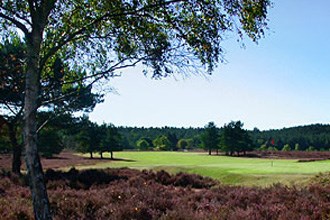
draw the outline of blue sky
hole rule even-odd
[[[256,127],[262,130],[273,129],[318,123],[328,124],[330,120],[330,53],[330,15],[328,11],[330,7],[330,0],[273,0],[274,6],[269,12],[269,30],[264,38],[256,45],[248,39],[244,40],[245,50],[234,38],[224,41],[226,64],[220,64],[211,77],[193,76],[184,79],[180,77],[157,80],[153,80],[144,76],[139,68],[126,70],[120,78],[115,78],[110,81],[111,86],[117,90],[118,94],[112,93],[108,94],[104,103],[98,105],[90,115],[90,119],[99,123],[114,123],[114,125],[156,127],[168,126],[183,127],[202,127],[210,121],[214,121],[219,127],[233,120],[241,120],[247,129],[252,129]]]

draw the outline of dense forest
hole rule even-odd
[[[163,151],[190,150],[212,150],[230,152],[243,152],[252,150],[291,151],[289,150],[302,151],[320,151],[329,150],[330,146],[330,125],[318,124],[279,129],[261,131],[256,128],[252,130],[244,130],[242,122],[231,122],[221,127],[214,127],[216,134],[208,139],[220,139],[214,144],[206,144],[205,135],[209,127],[199,128],[188,127],[190,128],[164,127],[117,127],[111,124],[98,125],[92,122],[87,117],[82,118],[61,118],[57,120],[51,121],[41,130],[39,144],[40,152],[42,156],[51,156],[60,152],[65,148],[87,153],[99,153],[123,150],[159,150]],[[0,153],[8,153],[12,151],[12,147],[10,134],[4,125],[0,132]],[[230,133],[230,129],[234,129],[235,123],[241,131],[241,133]],[[17,129],[17,142],[22,143],[20,129]],[[242,134],[244,134],[244,141],[238,141]],[[235,150],[228,148],[230,144]],[[242,146],[237,150],[238,145]],[[229,128],[231,124],[233,127]]]
[[[170,142],[170,144],[175,148],[178,144],[180,140],[185,140],[189,143],[188,147],[193,148],[200,148],[200,136],[204,129],[205,128],[193,128],[191,127],[187,128],[181,127],[183,128],[169,127],[166,126],[161,128],[157,127],[151,127],[147,128],[143,127],[118,127],[119,133],[121,133],[125,142],[125,148],[129,149],[133,149],[138,148],[139,140],[147,140],[151,146],[153,141],[154,140],[165,135]]]
[[[252,139],[255,147],[258,148],[266,146],[268,147],[272,145],[278,150],[282,150],[285,145],[289,146],[291,150],[329,150],[330,144],[330,125],[322,124],[312,124],[314,125],[309,125],[273,130],[259,131],[257,128],[249,132]]]
[[[277,150],[283,150],[284,146],[289,146],[289,150],[329,150],[330,146],[330,125],[320,124],[314,124],[312,125],[300,126],[288,128],[267,130],[261,131],[256,128],[252,130],[248,130],[248,133],[252,141],[253,148],[257,150],[259,149],[264,150],[268,149]],[[148,128],[142,127],[118,127],[119,132],[122,134],[125,140],[125,148],[130,149],[134,149],[138,147],[137,144],[140,139],[147,139],[154,140],[158,137],[164,135],[170,139],[174,137],[178,143],[181,139],[190,140],[192,144],[191,148],[201,148],[201,136],[204,131],[204,128],[183,128],[168,127],[156,128],[152,127]],[[223,128],[219,128],[220,134],[223,130]]]

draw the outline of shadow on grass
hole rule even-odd
[[[69,160],[73,158],[62,157],[60,156],[52,156],[50,157],[42,156],[41,159],[54,160]]]
[[[113,159],[109,158],[83,158],[86,160],[91,160],[106,161],[115,161],[130,162],[136,162],[136,160],[127,159],[121,158],[111,158]]]
[[[136,160],[128,159],[120,158],[116,158],[110,159],[112,158],[105,158],[111,161],[116,161],[131,162],[138,162]]]
[[[51,160],[65,160],[70,161],[68,160],[77,161],[84,160],[107,161],[115,161],[132,162],[136,162],[136,160],[126,159],[122,158],[118,158],[102,157],[104,158],[98,157],[89,158],[91,157],[85,157],[73,155],[55,155],[57,156],[47,157],[42,157],[42,159]]]

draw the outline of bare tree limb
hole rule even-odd
[[[24,34],[27,35],[29,34],[29,32],[25,25],[17,20],[4,14],[1,11],[0,13],[0,18],[2,18],[13,23],[16,27],[23,31]]]
[[[28,24],[31,25],[30,19],[29,21],[28,18],[22,16],[16,12],[10,9],[6,8],[0,6],[0,10],[1,9],[5,11],[8,11],[9,12],[18,18],[22,20]]]
[[[53,118],[55,117],[50,117],[42,123],[38,128],[36,132],[37,132],[37,135],[40,131],[40,129],[41,131],[43,127],[45,127],[48,122]]]

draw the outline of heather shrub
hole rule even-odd
[[[310,180],[310,184],[313,185],[317,185],[325,187],[330,187],[330,172],[326,172],[328,173],[320,173],[316,175],[312,178]]]
[[[179,173],[175,175],[172,175],[163,170],[157,172],[147,171],[146,170],[142,171],[124,168],[116,169],[110,169],[98,170],[94,169],[79,171],[74,168],[67,172],[57,171],[49,169],[45,172],[45,178],[47,182],[48,189],[56,189],[56,187],[63,188],[67,187],[75,189],[88,189],[94,185],[105,185],[110,183],[114,181],[125,180],[129,180],[136,177],[139,177],[143,179],[143,182],[150,181],[155,181],[163,185],[171,185],[184,187],[203,188],[209,188],[218,184],[218,182],[209,178],[194,174],[189,174]]]
[[[329,181],[330,174],[323,174],[316,177],[312,185],[303,188],[289,187],[278,184],[267,188],[230,186],[222,185],[213,180],[195,175],[180,173],[175,175],[171,175],[164,171],[157,172],[132,170],[126,169],[114,169],[83,171],[72,170],[68,172],[52,171],[46,171],[48,191],[53,216],[55,220],[69,219],[111,219],[115,220],[128,219],[168,220],[173,219],[189,220],[218,219],[236,220],[241,219],[253,220],[260,219],[280,219],[284,220],[303,219],[330,219],[330,188],[329,184],[320,184],[320,178],[327,176],[328,180],[322,180],[321,183]],[[0,213],[1,219],[33,219],[32,204],[28,187],[15,183],[10,177],[2,177],[0,181]],[[82,186],[70,187],[74,181]],[[92,181],[86,181],[88,177],[97,178]]]
[[[23,175],[24,176],[20,176],[16,174],[12,173],[9,171],[3,169],[1,170],[0,171],[0,179],[7,179],[11,182],[17,185],[24,186],[28,186],[29,181],[28,180],[27,176]]]
[[[93,185],[98,185],[107,184],[113,181],[121,179],[127,179],[127,176],[120,176],[116,174],[107,171],[110,170],[98,170],[94,169],[79,171],[73,168],[67,172],[57,171],[49,169],[45,172],[45,176],[46,182],[52,182],[57,181],[62,189],[66,184],[72,188],[79,189],[89,189]],[[52,188],[56,188],[54,184],[49,183],[48,186],[51,186]]]
[[[121,177],[117,175],[111,174],[106,173],[106,171],[92,169],[90,170],[85,170],[80,172],[77,177],[77,181],[83,183],[86,189],[87,188],[91,187],[94,184],[100,185],[103,184],[107,184],[115,180],[118,180],[123,178],[126,179],[126,177]]]
[[[29,188],[17,184],[12,180],[15,180],[11,174],[6,177],[0,177],[0,192],[1,190],[0,199],[0,219],[33,219],[32,206],[32,201],[31,203]]]
[[[163,170],[157,172],[155,177],[155,181],[164,185],[168,185],[171,184],[172,180],[171,182],[171,176],[170,174]]]
[[[173,176],[172,181],[174,186],[188,187],[189,186],[195,188],[209,188],[218,184],[218,182],[210,178],[199,176],[201,175],[192,174],[178,173],[177,175]]]
[[[171,176],[170,174],[163,170],[160,171],[155,174],[157,175],[148,174],[153,177],[155,181],[164,185],[171,185],[183,187],[204,188],[209,188],[218,184],[219,184],[219,182],[207,177],[203,177],[199,175],[194,174],[190,174],[180,173]]]
[[[11,185],[12,183],[10,179],[6,177],[4,178],[2,178],[0,182],[0,188],[3,194],[5,194],[6,190],[7,190],[13,186]]]
[[[62,171],[56,171],[52,169],[47,169],[44,175],[45,175],[46,182],[47,181],[51,181],[63,179],[65,177]]]
[[[30,220],[34,219],[33,216],[32,209],[32,205],[29,204],[29,201],[25,200],[12,200],[11,202],[10,198],[7,197],[3,198],[3,196],[0,200],[0,213],[1,219],[5,220],[6,219],[15,219]]]
[[[172,219],[179,220],[199,220],[204,218],[205,220],[205,216],[201,213],[198,213],[194,212],[191,210],[184,209],[179,206],[178,208],[174,210],[170,210],[164,214],[158,219],[161,220],[174,220]]]
[[[296,151],[256,151],[251,153],[253,153],[261,156],[262,157],[269,158],[267,157],[286,158],[290,158],[303,160],[306,159],[330,159],[330,152],[328,151],[298,151],[294,150]]]

